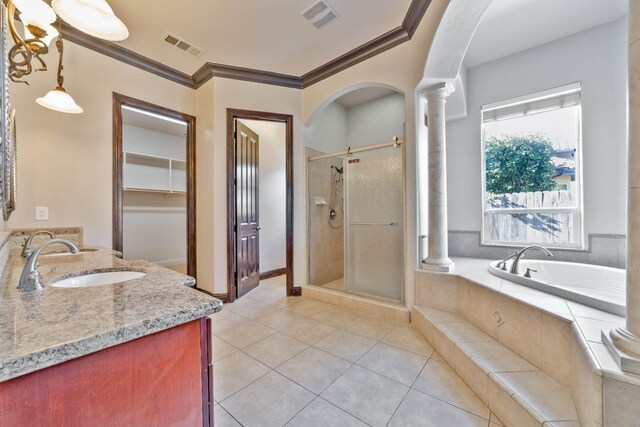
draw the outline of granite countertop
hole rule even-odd
[[[17,290],[17,284],[25,262],[17,248],[3,249],[10,251],[6,266],[0,278],[0,382],[4,381],[166,329],[215,313],[222,308],[222,301],[191,288],[195,283],[195,279],[145,261],[125,261],[114,256],[113,250],[104,249],[63,256],[39,256],[39,270],[47,285],[44,290],[26,293]],[[122,283],[81,288],[52,288],[48,283],[81,273],[123,270],[146,272],[143,277]],[[65,248],[54,246],[58,250]]]

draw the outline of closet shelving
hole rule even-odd
[[[123,191],[140,192],[165,193],[170,194],[186,194],[186,161],[179,159],[159,156],[143,153],[128,151],[124,151],[123,186]]]

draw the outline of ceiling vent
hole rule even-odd
[[[196,58],[201,56],[204,52],[203,50],[187,42],[172,34],[168,33],[164,36],[164,40],[171,45],[183,51],[188,53]]]
[[[331,6],[324,0],[319,0],[300,13],[317,28],[320,29],[336,19],[338,16]]]

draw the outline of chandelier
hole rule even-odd
[[[42,0],[7,0],[8,24],[15,45],[8,51],[9,77],[13,82],[28,84],[23,78],[37,71],[47,71],[47,66],[42,57],[48,53],[51,42],[57,38],[56,47],[59,53],[57,80],[57,87],[50,91],[45,96],[35,100],[39,105],[58,111],[68,113],[82,113],[83,110],[64,89],[62,73],[63,42],[59,31],[53,26],[58,17],[86,34],[109,41],[120,41],[128,38],[128,30],[122,21],[116,17],[111,8],[105,0],[52,0],[50,6]],[[25,29],[22,37],[15,24],[15,15],[17,11]]]

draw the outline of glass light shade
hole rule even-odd
[[[116,17],[111,8],[105,0],[52,0],[52,6],[56,13],[65,21],[77,29],[95,37],[111,41],[120,41],[126,39],[129,34],[127,28],[121,20]]]
[[[65,113],[78,114],[83,112],[82,108],[76,104],[72,97],[61,88],[57,88],[50,91],[43,97],[35,99],[37,103],[42,106],[56,111]]]
[[[24,25],[25,39],[35,38],[35,36],[28,30],[27,25],[32,24],[37,25],[47,33],[47,36],[42,39],[45,45],[49,46],[52,40],[60,34],[51,24],[46,24],[46,26],[42,27],[33,22],[29,22],[27,18],[20,14],[20,19]]]
[[[13,0],[16,7],[20,12],[21,18],[25,24],[32,24],[40,28],[44,29],[55,21],[57,17],[53,9],[41,0]]]

